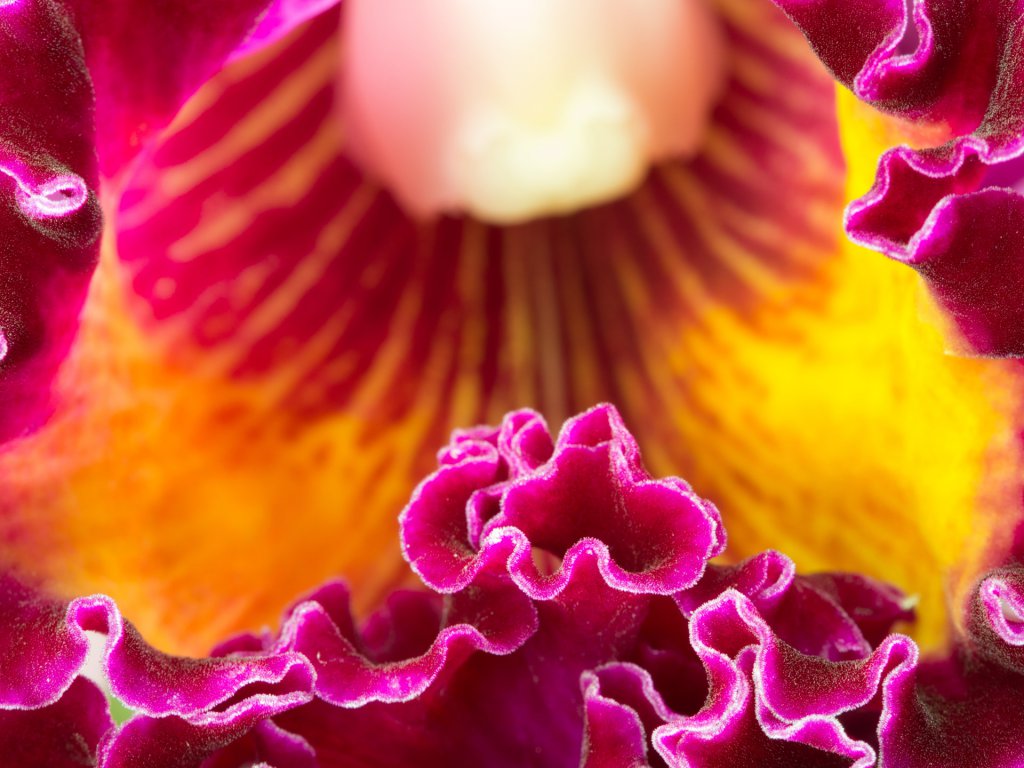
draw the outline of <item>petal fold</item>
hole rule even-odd
[[[1019,2],[958,3],[945,0],[860,0],[851,3],[828,0],[775,0],[803,30],[820,57],[840,81],[866,102],[905,121],[934,128],[927,149],[896,148],[881,158],[875,186],[848,209],[847,227],[852,239],[917,269],[951,322],[954,343],[981,355],[1024,357],[1024,253],[1019,245],[1021,195],[1018,157],[1024,152],[1024,65],[1018,53],[1024,41]]]
[[[0,704],[0,744],[9,745],[4,751],[5,766],[60,766],[73,765],[134,768],[139,765],[184,768],[215,765],[236,768],[251,764],[251,756],[278,755],[288,758],[278,768],[311,766],[311,752],[298,737],[281,733],[267,719],[312,700],[315,672],[307,659],[296,653],[238,653],[214,658],[190,659],[166,655],[146,644],[109,598],[102,596],[79,598],[69,603],[50,598],[6,574],[0,578],[0,610],[4,628],[0,636],[0,658],[4,663]],[[107,635],[100,666],[113,694],[136,714],[115,730],[105,694],[83,675],[90,644],[87,632]],[[218,763],[203,763],[217,756]]]
[[[79,39],[64,6],[54,0],[25,0],[0,7],[0,149],[0,227],[4,233],[0,276],[0,443],[37,428],[52,411],[50,384],[71,343],[92,270],[98,257],[101,216],[96,194],[98,178],[94,148],[93,86]]]
[[[641,594],[671,594],[692,586],[704,572],[706,560],[723,552],[726,539],[718,511],[679,479],[652,480],[639,461],[639,450],[614,407],[604,404],[568,421],[554,442],[539,414],[523,411],[508,415],[499,430],[456,434],[453,444],[442,453],[442,468],[420,485],[400,519],[404,554],[418,575],[430,586],[443,592],[463,590],[476,573],[502,563],[524,593],[535,599],[550,599],[566,588],[578,561],[592,560],[609,588]],[[533,559],[538,555],[556,561],[550,573],[541,573]]]

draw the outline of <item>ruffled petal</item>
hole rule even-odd
[[[244,636],[228,643],[224,650],[291,649],[306,654],[318,669],[317,701],[276,718],[277,724],[308,741],[325,767],[471,764],[625,766],[874,766],[878,745],[874,727],[891,715],[886,686],[913,673],[919,659],[916,645],[906,636],[888,634],[895,623],[913,619],[905,597],[893,588],[853,574],[796,575],[791,560],[770,551],[737,566],[711,565],[696,583],[668,597],[656,581],[618,582],[608,579],[600,557],[580,557],[555,589],[545,589],[513,568],[512,560],[494,559],[468,583],[459,568],[438,570],[433,588],[450,594],[400,592],[359,630],[349,611],[347,590],[337,584],[327,585],[291,610],[278,637]],[[446,541],[456,554],[473,553],[473,542],[486,546],[488,526],[507,513],[509,503],[494,503],[491,489],[526,488],[557,475],[583,493],[606,475],[609,463],[563,460],[575,448],[616,447],[633,473],[643,473],[636,444],[612,411],[600,407],[568,421],[555,441],[534,412],[511,413],[500,427],[458,431],[439,455],[440,470],[422,485],[404,516],[416,518],[430,483],[441,484],[434,497],[449,500],[463,515],[423,513],[424,541]],[[558,523],[566,511],[540,492],[521,500],[538,525]],[[629,506],[591,499],[590,514],[597,520],[612,507],[628,518]],[[499,625],[503,632],[519,624],[512,641],[479,642]],[[458,653],[436,651],[460,638],[473,639]],[[656,501],[665,512],[675,508],[676,499],[665,495]],[[623,492],[638,479],[625,470],[620,477]],[[629,541],[631,530],[624,527],[607,533]],[[635,516],[640,527],[650,516],[642,507]]]
[[[597,766],[611,753],[628,764],[645,756],[648,744],[667,765],[691,768],[732,765],[873,767],[878,751],[872,725],[858,727],[856,716],[864,714],[868,723],[877,722],[881,711],[880,692],[890,679],[910,673],[918,661],[917,647],[906,637],[891,634],[876,649],[846,647],[843,661],[813,652],[805,653],[781,639],[775,627],[799,617],[805,630],[824,619],[830,625],[828,614],[835,606],[816,610],[793,606],[769,618],[749,598],[730,588],[704,603],[693,614],[688,635],[696,658],[708,674],[708,698],[698,711],[674,711],[667,696],[677,697],[672,681],[651,674],[643,665],[612,663],[582,675],[587,711],[587,744]],[[842,629],[825,645],[840,648],[845,642]],[[856,613],[872,622],[870,600]],[[797,635],[793,635],[804,647],[815,644]]]
[[[133,717],[106,741],[101,750],[101,768],[136,768],[143,765],[147,768],[249,768],[254,765],[272,768],[316,768],[317,763],[310,747],[300,738],[285,732],[265,719],[292,707],[271,700],[250,706],[229,720],[199,725],[175,716],[159,718]]]
[[[134,628],[123,620],[117,607],[109,597],[76,598],[68,607],[66,631],[69,639],[79,646],[88,645],[83,632],[88,631],[106,634],[104,665],[114,694],[129,707],[151,717],[174,715],[195,724],[215,724],[232,721],[238,712],[249,712],[257,698],[281,700],[279,706],[293,706],[308,700],[314,677],[313,671],[303,657],[293,653],[197,660],[170,656],[156,651],[144,641]]]
[[[887,712],[879,724],[882,763],[893,768],[921,768],[932,765],[959,765],[968,768],[1008,768],[1018,763],[1024,746],[1016,724],[1022,715],[1020,692],[1024,679],[1017,611],[1024,606],[1024,577],[1017,565],[992,572],[979,582],[968,605],[965,634],[947,657],[925,661],[918,667],[893,676],[887,687],[885,703]]]
[[[694,585],[703,573],[706,561],[725,550],[724,530],[717,510],[679,479],[653,481],[640,464],[638,447],[612,406],[603,405],[568,421],[554,442],[539,414],[524,411],[508,415],[499,430],[456,435],[452,445],[442,452],[442,468],[420,485],[400,519],[404,554],[418,575],[431,587],[444,592],[462,591],[479,571],[505,567],[524,593],[535,599],[550,599],[564,590],[578,561],[592,560],[609,588],[642,594],[671,594]],[[558,561],[553,573],[542,573],[533,560],[539,550]]]
[[[93,92],[80,41],[63,6],[52,0],[27,1],[0,6],[0,89],[4,95],[0,113],[0,226],[5,234],[0,271],[0,443],[38,427],[52,410],[50,384],[70,345],[89,280],[98,255],[101,218],[96,193],[98,180],[94,150]]]
[[[875,186],[848,209],[847,227],[852,239],[913,267],[921,275],[951,321],[957,340],[981,355],[1024,356],[1024,256],[1016,245],[1023,203],[1015,186],[1021,178],[1015,161],[1022,151],[1024,68],[1017,53],[1024,39],[1017,3],[958,4],[937,0],[903,3],[884,0],[848,3],[776,0],[802,29],[831,71],[860,98],[903,119],[936,126],[937,147],[918,151],[903,146],[882,157]]]
[[[11,768],[63,768],[95,766],[97,750],[101,739],[113,726],[105,695],[96,685],[82,678],[77,678],[56,702],[43,707],[0,711],[0,749],[5,765]]]
[[[317,676],[315,691],[321,699],[337,706],[358,707],[373,702],[397,703],[417,698],[434,683],[446,667],[458,667],[462,659],[476,651],[499,655],[513,653],[537,630],[536,609],[510,583],[484,576],[455,596],[443,599],[423,592],[393,593],[384,609],[373,617],[362,636],[355,635],[346,597],[339,596],[340,584],[323,587],[290,611],[275,649],[299,652],[313,661]],[[496,605],[502,605],[500,613],[493,612]]]
[[[117,606],[106,596],[78,598],[70,603],[54,600],[5,574],[0,581],[0,612],[5,630],[0,636],[0,657],[5,665],[0,713],[0,740],[4,745],[5,764],[49,766],[163,766],[185,768],[250,765],[252,756],[279,756],[288,760],[279,765],[311,766],[311,751],[298,737],[283,733],[267,719],[312,700],[315,672],[305,657],[293,652],[237,653],[204,659],[173,657],[151,648],[121,616]],[[87,632],[107,635],[100,666],[113,694],[135,715],[115,731],[105,694],[82,676],[90,646]]]

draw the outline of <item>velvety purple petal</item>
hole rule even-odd
[[[691,619],[691,640],[707,671],[712,688],[707,704],[697,715],[660,727],[654,738],[661,753],[690,759],[696,765],[719,765],[722,755],[731,752],[740,760],[750,760],[753,754],[765,764],[783,765],[797,759],[797,753],[807,752],[800,760],[808,764],[872,766],[876,758],[873,745],[850,736],[837,716],[867,705],[875,699],[884,680],[896,670],[912,667],[917,661],[917,648],[909,639],[894,635],[867,658],[836,662],[821,656],[802,653],[779,639],[749,599],[732,589],[699,608]],[[817,617],[807,613],[805,622],[811,626]]]
[[[337,585],[328,585],[295,607],[286,621],[278,648],[301,653],[310,659],[317,673],[316,694],[327,702],[346,707],[359,707],[371,702],[403,702],[420,696],[446,668],[456,668],[474,651],[503,655],[517,650],[537,629],[537,612],[531,603],[506,578],[482,576],[464,591],[447,597],[423,592],[397,592],[390,597],[386,606],[369,621],[362,637],[354,635],[349,608],[337,605]]]
[[[1024,226],[1024,197],[1009,188],[980,188],[986,167],[968,150],[955,162],[934,173],[921,171],[921,162],[910,150],[896,149],[881,160],[878,182],[868,195],[850,206],[846,222],[851,238],[913,267],[922,275],[964,341],[974,350],[986,354],[1024,356],[1024,248],[1016,235]]]
[[[591,768],[598,766],[637,765],[648,765],[648,761],[656,766],[662,766],[664,756],[652,752],[651,738],[665,723],[682,721],[683,717],[666,704],[659,691],[656,682],[646,670],[632,664],[615,662],[584,673],[581,678],[586,709],[586,729],[581,764]]]
[[[985,121],[989,133],[998,127],[1007,136],[1014,132],[1014,124],[995,119],[1004,115],[993,113],[1020,93],[1018,80],[1020,63],[1011,53],[1019,44],[1022,28],[1015,22],[1016,3],[991,2],[961,3],[951,0],[853,0],[774,0],[805,32],[816,52],[837,78],[863,99],[888,111],[913,119],[947,123],[954,133],[968,134]]]
[[[317,765],[310,749],[301,738],[286,733],[267,723],[266,719],[294,706],[269,697],[265,701],[253,702],[229,721],[199,725],[174,716],[158,718],[138,716],[125,723],[101,748],[101,768],[232,768],[251,768],[254,764],[274,768],[312,768]]]
[[[876,647],[891,633],[897,624],[914,622],[914,600],[892,586],[858,574],[844,573],[822,573],[805,575],[800,578],[819,592],[832,599],[858,626],[869,646]]]
[[[68,624],[74,628],[106,634],[105,665],[113,693],[129,707],[150,716],[175,715],[196,724],[231,722],[238,712],[250,711],[254,701],[271,699],[292,706],[310,699],[314,673],[304,657],[293,653],[235,656],[201,659],[174,657],[157,651],[147,644],[130,624],[123,621],[114,602],[106,597],[77,598],[68,608]]]
[[[5,235],[0,251],[0,443],[37,428],[51,410],[50,384],[70,344],[98,252],[101,219],[95,191],[98,182],[95,156],[92,88],[81,45],[64,7],[54,0],[25,0],[0,6],[0,90],[4,95],[0,111],[0,227]]]
[[[88,640],[79,632],[69,630],[66,620],[67,604],[49,598],[8,575],[0,575],[0,686],[0,709],[31,709],[53,704],[69,687],[78,673],[88,653]]]
[[[889,633],[897,622],[914,620],[911,602],[898,590],[881,582],[854,574],[833,574],[795,575],[795,566],[790,559],[775,551],[767,551],[734,566],[711,565],[703,579],[694,588],[679,593],[674,597],[684,615],[688,616],[729,588],[737,591],[749,599],[779,637],[800,652],[835,661],[864,657]]]
[[[1024,217],[1024,204],[1018,191],[1004,186],[1024,148],[1024,59],[1018,54],[1024,42],[1019,3],[989,1],[963,3],[952,0],[855,0],[775,0],[805,32],[816,51],[837,76],[861,98],[904,119],[940,125],[949,139],[944,146],[918,151],[901,146],[882,157],[874,189],[849,207],[847,225],[851,238],[916,268],[952,321],[957,341],[982,354],[1024,356],[1024,255],[1018,234]]]
[[[1024,601],[1024,570],[1017,566],[994,571],[981,580],[968,607],[966,633],[947,656],[923,662],[919,667],[894,674],[887,685],[884,714],[879,726],[881,758],[886,768],[924,768],[936,765],[954,765],[966,768],[1016,768],[1024,751],[1024,742],[1019,725],[1024,715],[1024,657],[1019,623]]]
[[[535,599],[551,599],[565,588],[577,563],[592,558],[609,588],[641,594],[669,594],[693,585],[704,572],[706,561],[724,549],[724,532],[717,510],[678,479],[651,480],[642,466],[636,444],[612,406],[599,406],[566,422],[548,459],[541,459],[552,443],[540,416],[528,411],[508,416],[500,429],[488,433],[459,433],[441,457],[441,468],[419,486],[400,519],[404,554],[414,569],[432,588],[449,593],[463,589],[480,570],[503,565],[523,591]],[[543,572],[534,560],[539,552],[550,566]]]
[[[717,597],[727,589],[734,589],[751,599],[763,612],[776,607],[790,589],[796,576],[795,565],[790,558],[774,550],[767,550],[735,565],[710,564],[702,579],[694,587],[676,594],[675,599],[684,616],[689,617],[701,606]]]
[[[639,768],[648,766],[647,755],[647,742],[643,725],[637,712],[624,704],[601,695],[599,678],[592,673],[585,673],[583,678],[585,709],[585,731],[581,764],[586,768]]]
[[[307,654],[318,671],[317,702],[276,719],[281,726],[304,737],[315,749],[322,766],[479,765],[496,766],[577,764],[584,739],[583,700],[579,679],[587,670],[627,655],[636,647],[653,600],[675,607],[669,598],[638,595],[609,588],[595,559],[582,559],[559,594],[549,600],[533,602],[514,585],[505,571],[483,573],[467,588],[452,595],[400,592],[354,636],[339,585],[327,585],[323,604],[317,602],[317,594],[299,604],[286,623],[276,647],[294,648]],[[235,647],[258,648],[259,639],[252,636],[236,641]],[[336,623],[330,613],[343,615]]]
[[[95,766],[96,752],[101,738],[113,725],[105,695],[93,683],[78,677],[55,703],[35,709],[0,711],[0,753],[5,768],[66,768]]]

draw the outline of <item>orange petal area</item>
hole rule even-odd
[[[297,432],[291,419],[277,416],[260,388],[199,376],[167,362],[128,313],[121,270],[107,247],[86,308],[78,343],[58,382],[64,408],[45,430],[9,447],[0,457],[0,562],[45,579],[53,589],[70,594],[101,592],[115,595],[132,621],[158,646],[181,653],[205,653],[213,643],[242,628],[275,622],[282,608],[299,593],[342,571],[353,575],[361,608],[400,579],[396,515],[408,498],[412,481],[430,466],[433,456],[422,449],[422,433],[435,434],[430,415],[411,416],[398,428],[346,413]]]
[[[109,241],[75,352],[62,373],[63,408],[51,426],[0,455],[0,557],[68,592],[106,591],[159,647],[199,652],[227,633],[272,622],[295,594],[338,572],[349,578],[362,611],[408,573],[399,556],[395,517],[452,427],[499,419],[510,408],[537,406],[554,422],[603,399],[619,404],[654,474],[681,474],[723,510],[733,559],[770,546],[793,554],[801,570],[855,568],[921,594],[922,639],[938,643],[947,623],[944,601],[993,545],[998,521],[1016,512],[1020,497],[1019,382],[1012,363],[946,357],[939,334],[919,318],[920,298],[913,274],[883,258],[839,246],[844,173],[838,150],[831,84],[790,25],[766,1],[720,0],[732,75],[704,147],[694,162],[663,165],[627,200],[577,215],[502,229],[457,218],[416,226],[343,155],[332,109],[334,42],[322,20],[264,55],[241,61],[199,93],[139,175],[118,219],[121,253]],[[182,151],[217,135],[203,152]]]

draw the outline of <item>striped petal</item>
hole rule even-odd
[[[172,119],[186,99],[227,60],[259,49],[286,34],[292,28],[329,5],[323,0],[220,0],[215,4],[198,0],[166,0],[159,2],[65,0],[81,40],[95,89],[98,132],[96,147],[105,176],[114,177],[139,150],[147,139],[154,136]]]
[[[1002,366],[946,358],[933,330],[918,325],[912,283],[836,243],[844,190],[832,87],[787,21],[768,2],[719,1],[730,50],[730,80],[703,150],[693,162],[662,164],[631,198],[574,215],[500,229],[457,217],[416,224],[349,159],[334,115],[337,18],[322,14],[274,47],[235,63],[200,91],[134,172],[116,215],[117,241],[110,243],[63,390],[71,405],[53,425],[2,459],[4,520],[0,540],[18,542],[9,555],[62,587],[112,593],[156,643],[198,650],[226,632],[270,622],[289,598],[340,571],[353,585],[357,614],[406,573],[392,547],[395,515],[451,427],[498,418],[506,410],[530,405],[553,421],[607,399],[638,426],[652,472],[690,477],[698,493],[733,511],[732,557],[784,544],[804,567],[859,569],[923,593],[926,611],[941,631],[942,572],[991,543],[975,511],[984,486],[988,509],[1017,502],[1016,459],[1004,417],[1017,406]]]
[[[5,241],[0,269],[0,444],[37,428],[51,412],[51,383],[71,343],[99,250],[101,219],[96,192],[99,170],[113,178],[138,151],[143,140],[166,124],[189,95],[247,38],[246,49],[270,40],[310,13],[311,0],[276,1],[256,34],[248,35],[269,0],[230,0],[213,4],[191,0],[149,2],[74,0],[8,0],[0,5],[0,219]]]

